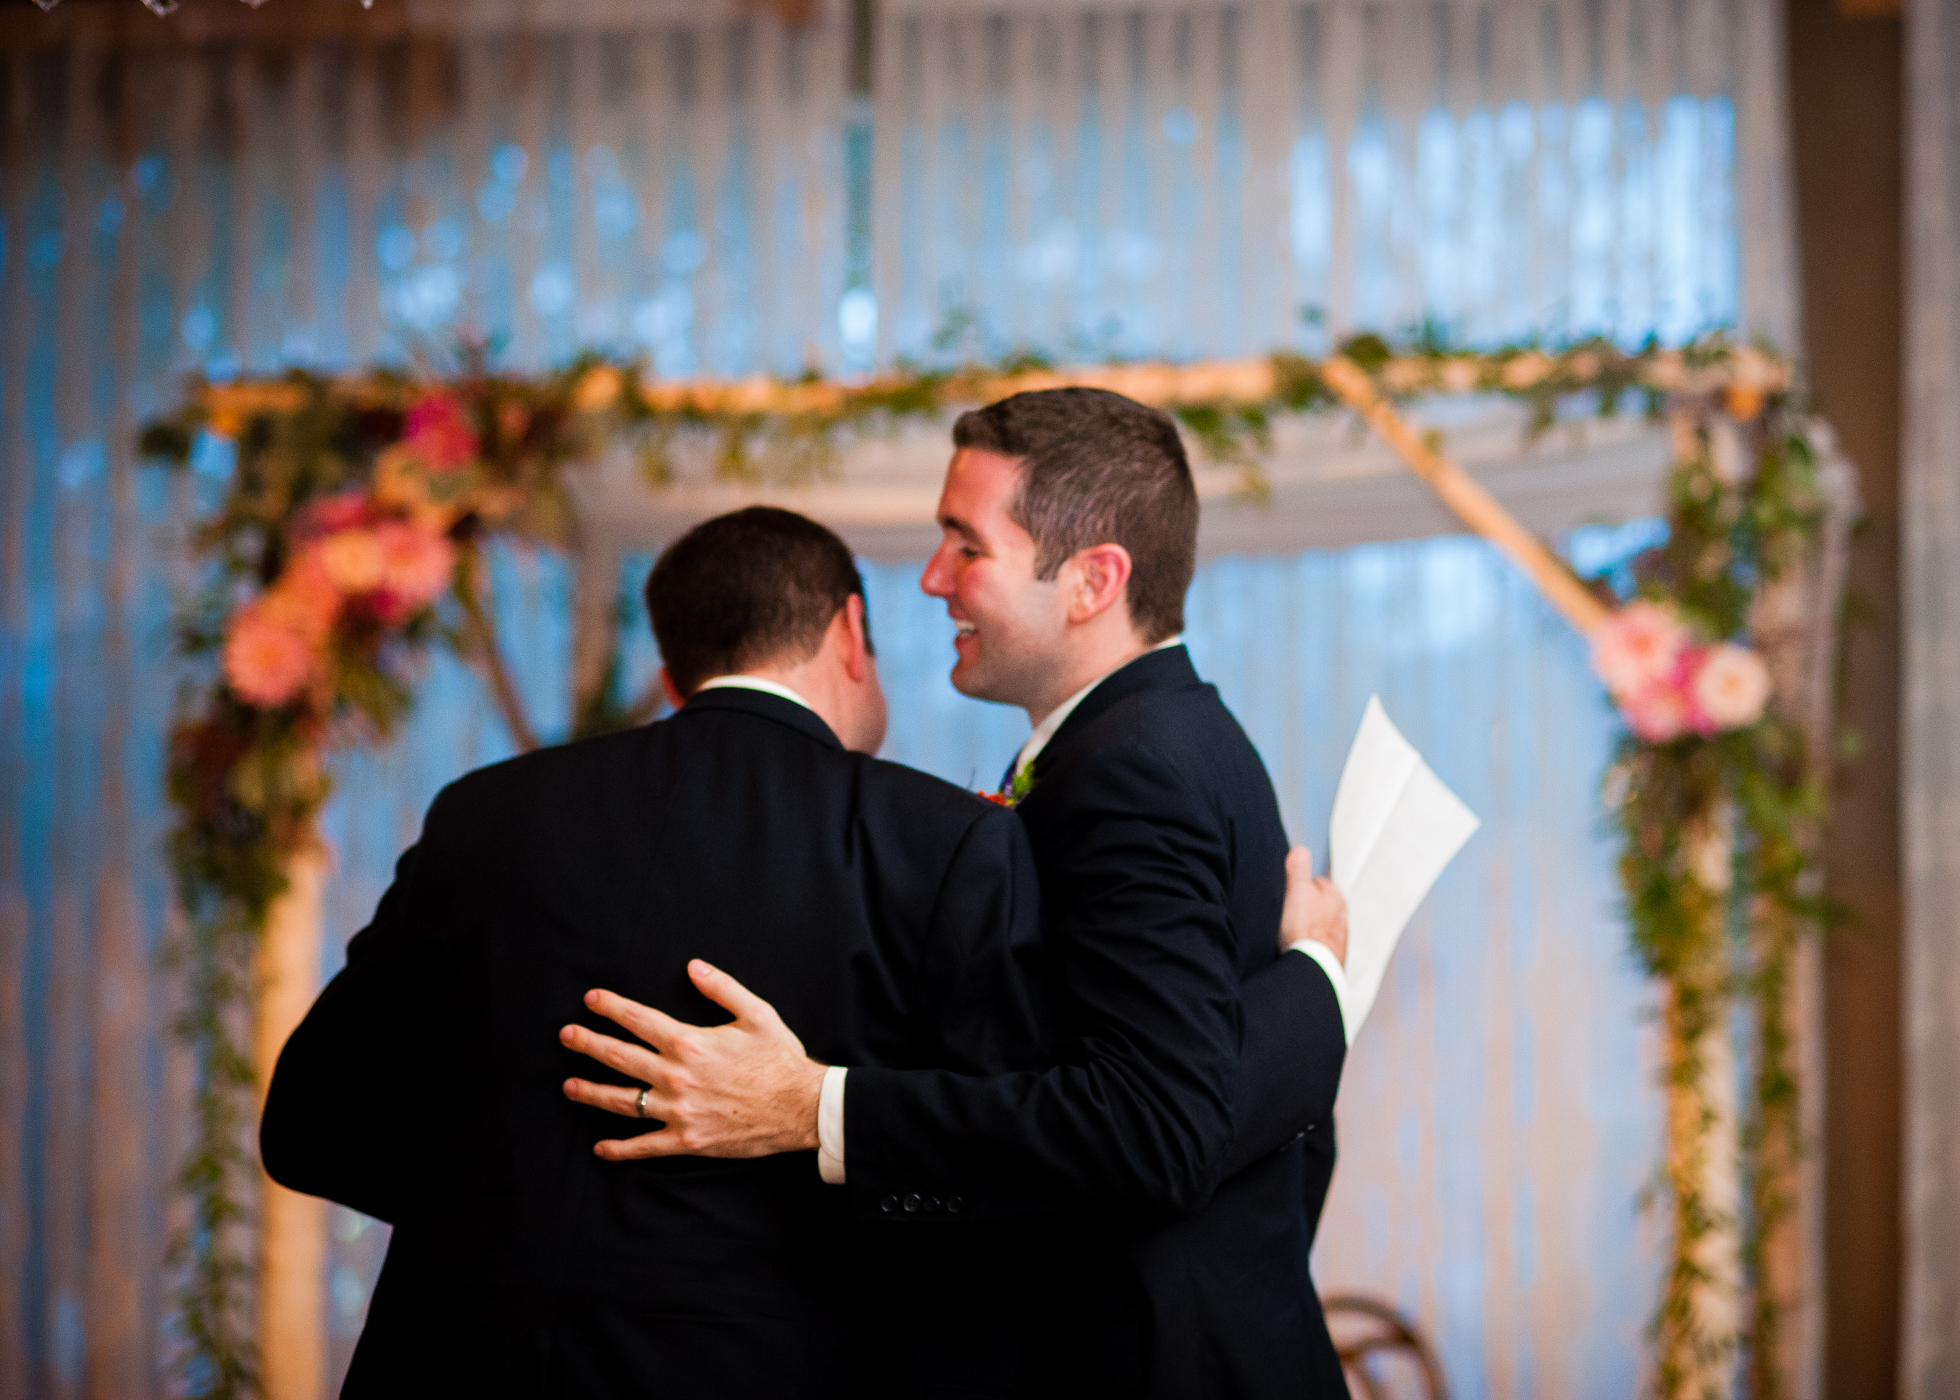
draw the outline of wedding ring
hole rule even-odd
[[[646,1104],[648,1090],[642,1087],[636,1098],[636,1109],[638,1117],[643,1120],[649,1117]]]

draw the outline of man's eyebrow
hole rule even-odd
[[[981,542],[981,537],[978,531],[961,518],[948,514],[941,514],[938,519],[939,526],[958,534],[969,543],[977,544]]]

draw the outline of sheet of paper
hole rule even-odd
[[[1345,968],[1349,995],[1343,1011],[1350,1044],[1372,1006],[1401,933],[1439,876],[1480,824],[1478,818],[1438,779],[1387,716],[1377,697],[1370,698],[1340,781],[1334,802],[1329,835],[1330,874],[1348,901],[1349,939]]]

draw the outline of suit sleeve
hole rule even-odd
[[[1243,985],[1244,1032],[1233,1106],[1235,1139],[1222,1173],[1228,1179],[1305,1132],[1331,1122],[1347,1048],[1339,1001],[1328,975],[1311,957],[1289,952]]]
[[[1039,879],[1024,825],[1008,811],[990,807],[967,831],[941,884],[921,962],[919,1004],[930,1062],[960,1074],[989,1075],[1046,1063],[1050,1054],[1050,975],[1043,928]]]
[[[405,852],[370,924],[348,942],[346,967],[330,981],[281,1051],[268,1090],[259,1133],[262,1161],[272,1179],[294,1191],[326,1198],[390,1223],[399,1219],[405,1187],[400,1161],[411,1112],[400,1091],[403,1029],[418,1024],[415,1008],[423,981],[414,952],[419,887],[426,875],[428,832],[437,826],[441,798],[429,815],[423,841]]]
[[[1189,789],[1162,759],[1135,745],[1100,751],[1069,776],[1069,806],[1044,833],[1049,937],[1062,986],[1057,1065],[1044,1069],[981,1077],[938,1070],[853,1069],[844,1107],[853,1211],[874,1218],[914,1195],[944,1200],[967,1220],[1084,1209],[1163,1215],[1194,1213],[1211,1197],[1234,1141],[1231,1093],[1241,1038],[1240,980],[1228,910],[1229,848],[1216,822],[1194,811]]]

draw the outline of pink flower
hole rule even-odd
[[[397,521],[383,523],[374,533],[384,559],[380,587],[392,595],[407,615],[431,604],[448,587],[455,565],[455,549],[444,536]]]
[[[366,594],[382,585],[388,563],[376,530],[358,528],[336,532],[314,546],[326,576],[342,595]]]
[[[329,534],[371,523],[374,506],[366,493],[355,490],[316,500],[308,505],[303,515],[303,532],[307,534]]]
[[[1637,601],[1618,610],[1594,635],[1591,664],[1618,701],[1625,707],[1630,698],[1673,680],[1690,634],[1673,609],[1648,601]]]
[[[1687,729],[1690,718],[1688,699],[1671,678],[1656,681],[1629,695],[1617,697],[1622,712],[1630,728],[1638,738],[1650,743],[1664,743],[1678,737]]]
[[[233,691],[248,703],[265,709],[286,704],[302,689],[313,669],[317,651],[307,638],[272,615],[261,601],[249,605],[234,616],[223,650],[222,658],[225,675]]]
[[[462,406],[446,394],[430,393],[420,398],[409,410],[405,428],[405,442],[429,472],[446,473],[466,467],[478,454],[477,436]]]
[[[1686,686],[1693,705],[1696,730],[1708,734],[1750,726],[1761,719],[1771,691],[1771,679],[1766,666],[1753,649],[1725,643],[1707,648],[1698,659]]]

